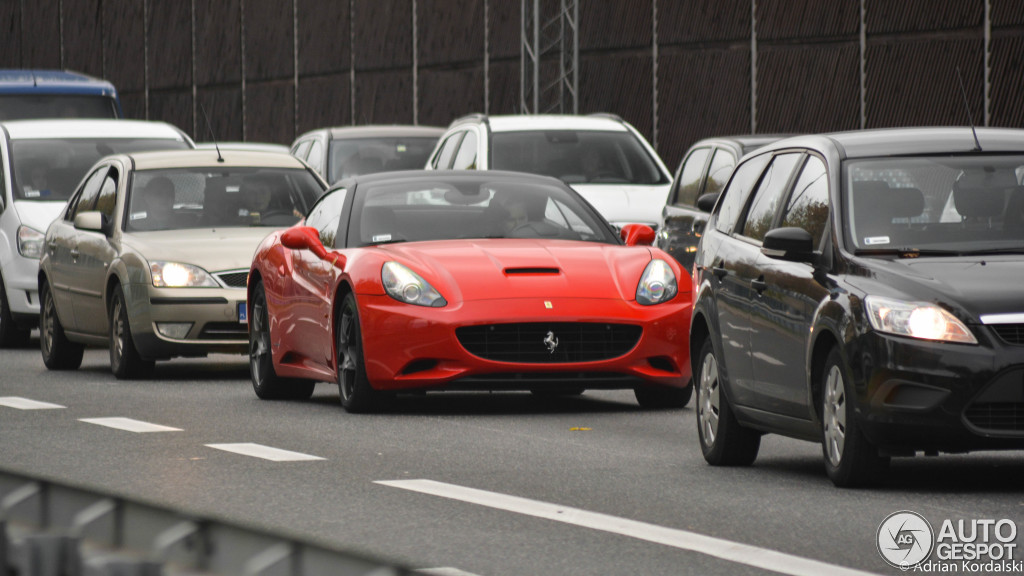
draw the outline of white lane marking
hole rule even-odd
[[[209,447],[238,454],[255,457],[278,462],[285,461],[300,461],[323,460],[325,458],[271,447],[253,443],[227,443],[225,444],[205,444]]]
[[[106,418],[91,418],[79,419],[84,422],[136,433],[165,432],[174,431],[182,431],[182,429],[155,424],[123,417],[110,417]]]
[[[608,532],[695,552],[733,562],[792,576],[818,576],[822,574],[833,576],[876,576],[871,573],[792,555],[773,550],[680,530],[554,504],[423,479],[413,480],[375,481],[379,484],[480,505],[502,510]]]
[[[455,568],[451,567],[439,567],[435,568],[417,569],[414,573],[430,576],[478,576],[478,575]]]
[[[62,409],[66,408],[65,406],[13,396],[7,396],[5,397],[0,397],[0,405],[23,410],[52,409]]]

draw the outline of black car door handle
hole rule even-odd
[[[725,268],[717,266],[712,267],[712,273],[716,278],[721,279],[728,275],[728,270]]]
[[[70,253],[71,257],[76,259],[80,254],[79,250],[77,248],[70,250]]]
[[[767,284],[764,280],[763,276],[751,282],[751,287],[759,294],[760,294],[767,289]]]

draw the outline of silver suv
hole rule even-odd
[[[503,170],[533,173],[559,178],[578,192],[616,227],[635,222],[656,227],[667,199],[671,175],[655,151],[637,130],[619,117],[609,114],[577,115],[525,115],[491,116],[475,114],[454,121],[439,141],[428,162],[428,169],[450,169]]]

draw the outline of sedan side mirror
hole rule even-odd
[[[106,229],[104,219],[104,215],[98,211],[85,211],[77,214],[74,219],[74,228],[81,230],[105,233]]]
[[[327,251],[320,240],[319,232],[316,228],[305,226],[297,226],[284,231],[280,237],[282,245],[289,249],[302,250],[308,250],[322,260],[328,261],[343,270],[347,259],[343,254],[335,251]]]
[[[714,207],[720,194],[716,192],[702,194],[697,200],[696,205],[698,209],[704,212],[711,213]]]
[[[620,236],[625,242],[627,246],[646,245],[652,245],[655,239],[655,232],[651,227],[641,224],[628,224],[623,226],[620,232]]]
[[[763,240],[761,252],[768,257],[782,260],[811,263],[815,260],[814,247],[814,241],[810,233],[801,228],[791,227],[775,228],[767,232]]]

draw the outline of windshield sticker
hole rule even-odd
[[[134,212],[130,214],[130,220],[134,221],[135,220],[145,219],[149,216],[146,211],[141,211],[139,212]]]
[[[372,236],[372,242],[386,242],[392,239],[392,234],[380,234]]]
[[[238,212],[238,216],[241,217],[246,217],[250,215],[250,213],[248,209],[244,208],[239,208]]]
[[[41,196],[41,192],[37,190],[25,190],[24,194],[25,198],[37,198]]]
[[[866,237],[864,240],[864,244],[868,246],[879,245],[885,245],[890,243],[890,238],[887,236],[876,236],[872,237]]]
[[[226,186],[225,192],[230,194],[237,193],[240,191],[240,186],[236,185],[228,185],[230,186]]]

